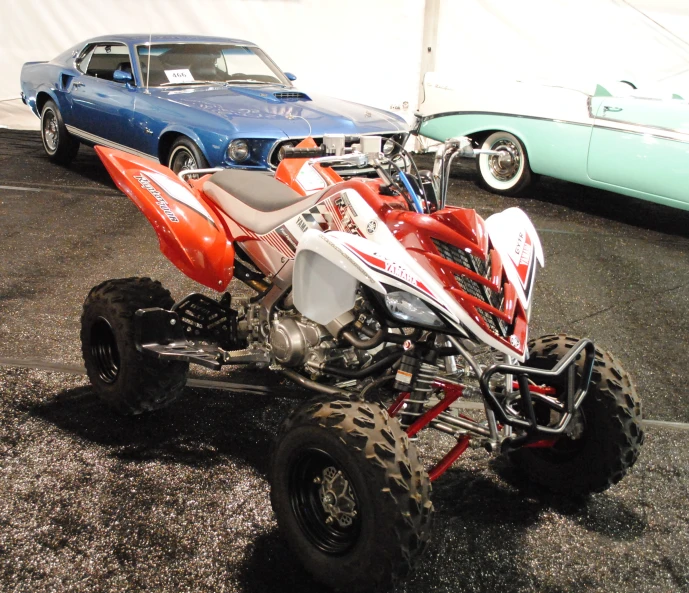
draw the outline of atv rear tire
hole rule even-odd
[[[186,382],[189,363],[163,361],[144,355],[136,349],[135,338],[134,314],[138,309],[156,307],[170,309],[174,303],[170,294],[159,282],[146,278],[128,278],[105,281],[91,290],[83,306],[81,334],[82,352],[88,376],[95,392],[100,398],[121,413],[129,415],[156,410],[169,404],[181,394]]]
[[[321,398],[300,406],[281,425],[275,442],[270,471],[271,499],[280,529],[302,563],[319,582],[336,589],[353,592],[384,588],[407,573],[426,545],[429,535],[432,512],[430,481],[418,459],[416,451],[395,419],[390,418],[382,407],[371,403],[340,401],[325,401]]]
[[[644,437],[642,426],[641,404],[629,375],[610,354],[597,348],[590,387],[580,409],[580,414],[573,419],[583,430],[578,438],[561,437],[553,448],[531,448],[517,450],[510,454],[511,459],[523,470],[530,480],[552,491],[580,496],[605,490],[622,479],[637,460]],[[578,340],[564,335],[547,335],[529,343],[530,356],[526,365],[550,370]],[[579,369],[583,366],[583,356],[580,356]]]

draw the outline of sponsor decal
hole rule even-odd
[[[167,201],[163,197],[161,193],[155,188],[147,177],[142,173],[133,177],[140,183],[141,187],[148,191],[154,198],[161,209],[168,219],[172,222],[178,223],[179,220],[171,209]]]
[[[390,274],[399,278],[405,282],[412,285],[417,286],[419,285],[418,281],[414,275],[412,274],[405,268],[396,263],[386,259],[385,262],[385,271]]]
[[[519,232],[516,238],[516,242],[514,248],[509,254],[516,267],[522,286],[526,287],[528,273],[532,263],[533,255],[533,244],[531,238],[523,228]]]
[[[520,349],[521,345],[521,343],[519,339],[516,335],[511,335],[509,340],[511,345],[516,349]]]
[[[350,212],[353,217],[357,217],[358,215],[355,209],[353,208],[351,203],[346,193],[347,192],[342,192],[341,197],[342,200],[345,206]]]
[[[375,220],[371,220],[367,225],[366,230],[369,234],[373,234],[376,230],[377,226],[377,222]]]
[[[308,226],[306,222],[303,217],[303,216],[300,215],[296,220],[296,225],[300,228],[302,232],[306,232],[308,230]]]

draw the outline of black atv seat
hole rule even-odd
[[[221,209],[242,226],[258,234],[265,234],[307,209],[318,201],[323,191],[304,197],[289,187],[268,174],[262,172],[228,169],[213,174],[203,187],[204,193],[214,201]]]

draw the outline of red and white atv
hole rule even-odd
[[[84,304],[81,337],[87,372],[97,394],[121,412],[134,414],[163,407],[182,393],[190,362],[219,370],[224,365],[251,365],[279,372],[319,396],[298,406],[281,424],[275,443],[270,472],[273,507],[281,530],[304,565],[319,581],[335,588],[354,591],[383,587],[407,572],[427,543],[432,516],[431,482],[441,476],[474,440],[490,451],[506,453],[531,480],[551,490],[578,495],[604,490],[621,479],[637,459],[643,439],[640,404],[629,376],[610,354],[598,350],[590,340],[551,335],[528,342],[528,326],[537,263],[544,264],[541,244],[531,221],[516,207],[483,220],[475,211],[444,205],[452,158],[472,151],[467,138],[449,140],[437,154],[433,171],[419,171],[400,145],[392,159],[382,154],[380,137],[362,137],[356,148],[346,148],[344,136],[326,136],[320,147],[310,138],[286,152],[274,176],[242,170],[183,171],[178,178],[167,168],[113,149],[95,147],[112,177],[151,222],[163,252],[185,275],[223,295],[217,300],[195,293],[176,303],[160,284],[147,278],[109,280],[92,289]],[[419,459],[415,436],[426,428],[454,436],[457,444],[432,468]],[[374,168],[380,178],[341,180],[331,164]],[[250,298],[225,292],[233,276],[257,292]],[[475,400],[468,413],[466,399]]]

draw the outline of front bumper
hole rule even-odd
[[[499,422],[525,432],[525,436],[514,439],[512,445],[516,445],[536,437],[556,437],[566,432],[572,419],[588,393],[595,356],[595,346],[590,339],[582,339],[558,362],[552,370],[546,370],[524,366],[499,364],[491,366],[483,372],[479,382],[483,396]],[[519,385],[519,412],[505,402],[505,398],[493,392],[490,387],[490,381],[494,374],[512,375]],[[560,419],[556,425],[543,425],[538,422],[534,402],[538,402],[560,414]],[[555,398],[532,391],[529,386],[531,380],[535,384],[544,383],[551,385],[557,385],[564,390],[563,397]],[[584,357],[581,373],[577,377],[577,367],[582,353]]]

